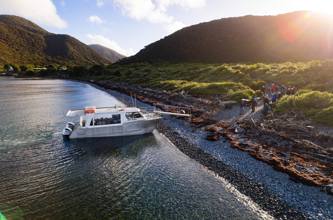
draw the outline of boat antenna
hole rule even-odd
[[[122,94],[121,98],[123,99],[121,100],[123,105],[126,103],[126,102],[124,94]]]
[[[132,106],[134,106],[134,104],[133,93],[131,91],[130,96],[131,96]]]

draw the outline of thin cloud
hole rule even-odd
[[[158,9],[154,3],[150,0],[138,0],[134,1],[130,0],[114,0],[115,4],[122,10],[123,14],[127,16],[136,20],[146,20],[152,23],[167,23],[172,21],[172,17],[168,15],[163,11]]]
[[[88,17],[88,21],[95,24],[100,24],[104,23],[104,19],[103,21],[99,16],[95,15],[92,15]]]
[[[183,23],[179,21],[175,21],[171,23],[166,25],[166,31],[170,34],[185,27],[186,25]]]
[[[62,28],[66,28],[68,23],[64,20],[58,15],[57,10],[55,6],[51,0],[0,0],[0,14],[8,14],[20,16],[33,21],[39,24],[51,27]]]
[[[156,0],[157,4],[162,10],[166,10],[171,6],[179,6],[185,8],[198,8],[202,7],[206,5],[206,0]]]
[[[96,0],[96,4],[98,7],[102,7],[104,4],[104,0]]]
[[[61,0],[60,3],[61,6],[65,7],[66,5],[66,4],[65,0]]]
[[[134,51],[131,49],[125,49],[121,47],[118,43],[102,35],[96,34],[88,34],[87,36],[88,40],[88,44],[99,44],[106,47],[116,51],[117,52],[126,56],[129,56],[134,54]]]
[[[114,0],[114,3],[121,9],[123,14],[131,18],[136,20],[141,21],[145,20],[151,23],[160,24],[164,24],[167,32],[172,32],[177,30],[185,26],[183,23],[177,20],[172,16],[168,13],[168,9],[172,6],[175,6],[183,8],[199,8],[205,6],[207,0],[154,0],[156,1],[150,0]]]

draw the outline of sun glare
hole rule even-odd
[[[333,21],[333,1],[331,0],[319,0],[317,1],[304,1],[304,4],[306,4],[308,9],[312,11],[320,13],[324,15],[332,18]]]

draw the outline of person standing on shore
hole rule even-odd
[[[266,95],[262,97],[263,101],[263,105],[264,103],[263,110],[263,114],[266,115],[267,115],[270,110],[270,100]]]
[[[271,88],[271,93],[273,94],[277,92],[277,85],[274,83],[272,83]]]
[[[240,115],[244,114],[247,106],[249,106],[249,105],[251,102],[252,101],[247,99],[243,99],[241,100],[240,111]]]
[[[273,93],[272,96],[271,100],[273,104],[274,103],[277,101],[278,97],[279,96],[275,93]]]
[[[251,101],[252,114],[254,112],[255,112],[257,104],[256,98],[254,95]]]

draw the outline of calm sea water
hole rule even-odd
[[[159,219],[258,219],[266,216],[253,203],[242,196],[224,181],[182,153],[163,136],[157,132],[146,136],[108,139],[95,139],[65,142],[62,140],[61,131],[65,124],[65,114],[68,109],[82,108],[89,105],[102,106],[113,105],[120,102],[111,96],[86,84],[60,80],[23,80],[7,78],[0,78],[0,211],[10,219]]]

